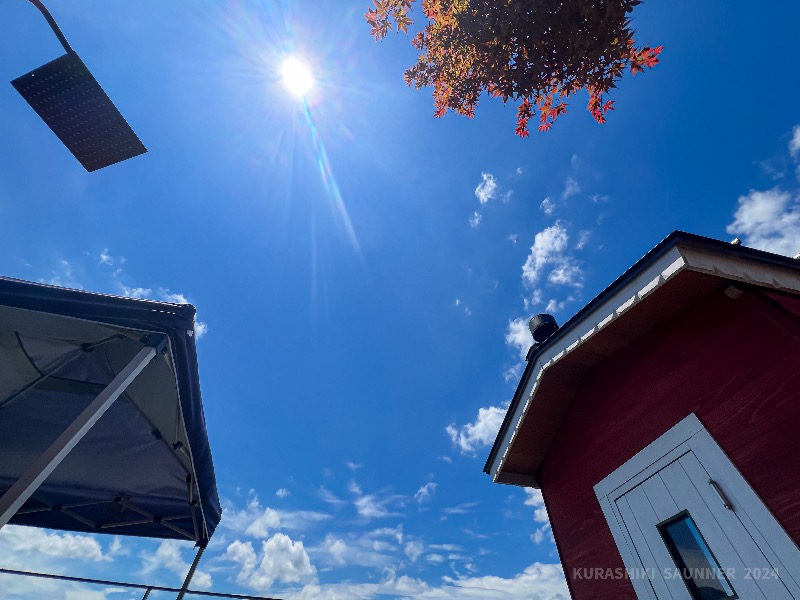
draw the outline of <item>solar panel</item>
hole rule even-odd
[[[84,167],[87,171],[91,172],[145,153],[147,149],[140,140],[77,54],[70,52],[10,82]]]

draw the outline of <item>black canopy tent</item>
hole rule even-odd
[[[0,277],[0,526],[10,523],[84,532],[107,532],[125,535],[191,540],[204,547],[220,521],[221,511],[201,402],[194,333],[195,307],[84,292]]]

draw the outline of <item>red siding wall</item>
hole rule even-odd
[[[796,542],[800,541],[800,300],[783,295],[749,291],[734,301],[719,291],[603,361],[588,373],[548,456],[538,474],[565,569],[574,598],[636,598],[628,580],[581,577],[591,569],[620,569],[624,567],[592,487],[691,412],[695,413]]]

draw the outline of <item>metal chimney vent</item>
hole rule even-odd
[[[541,344],[557,331],[559,327],[554,317],[548,314],[539,314],[530,319],[529,324],[529,328],[534,340],[537,344]]]

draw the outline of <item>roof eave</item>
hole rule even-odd
[[[539,487],[531,474],[503,472],[502,467],[540,382],[548,368],[567,355],[682,271],[687,270],[758,285],[800,293],[800,263],[794,259],[682,232],[676,231],[662,241],[570,319],[550,338],[534,351],[526,367],[484,467],[484,472],[492,476],[494,482]],[[758,269],[744,269],[745,265],[758,265]]]

